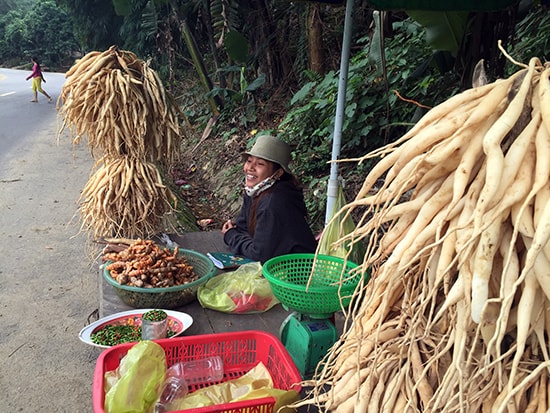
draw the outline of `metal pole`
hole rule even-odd
[[[345,108],[350,48],[351,44],[352,24],[352,17],[354,0],[347,0],[346,5],[343,43],[341,55],[340,75],[339,80],[337,102],[333,138],[332,155],[331,160],[334,161],[339,158],[341,145],[342,127]],[[338,192],[338,164],[335,162],[331,162],[330,174],[327,189],[327,201],[325,221],[325,226],[330,221],[333,211]]]

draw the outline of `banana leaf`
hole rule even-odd
[[[416,11],[408,10],[407,13],[411,18],[415,20],[425,28],[427,43],[435,50],[448,51],[454,55],[457,52],[468,23],[468,12],[462,11],[449,12],[445,11]]]
[[[351,234],[356,230],[356,225],[351,216],[344,214],[335,215],[347,204],[342,185],[338,185],[338,193],[329,222],[322,232],[319,242],[319,246],[318,253],[343,258],[345,258],[357,264],[361,264],[363,262],[366,250],[365,246],[362,241],[352,243],[352,241],[340,242],[336,242],[347,235]]]

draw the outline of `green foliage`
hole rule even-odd
[[[162,56],[157,52],[155,38],[158,33],[158,21],[164,17],[162,8],[158,7],[154,1],[144,0],[131,1],[131,13],[124,15],[123,23],[119,30],[119,34],[122,40],[121,47],[126,50],[131,50],[143,59],[149,56],[156,57],[158,61]],[[121,11],[126,9],[123,5],[124,1],[122,1],[117,4]]]
[[[361,38],[362,49],[350,59],[342,133],[341,159],[359,157],[401,136],[417,117],[418,106],[398,98],[393,91],[398,91],[401,96],[425,105],[433,106],[456,92],[452,85],[457,80],[451,76],[442,79],[433,61],[432,52],[423,39],[424,32],[420,25],[409,19],[394,24],[395,36],[386,43],[386,50],[391,50],[386,57],[386,68],[380,68],[368,59],[371,43],[369,37]],[[319,202],[319,194],[326,192],[326,179],[329,174],[332,144],[338,87],[338,72],[329,72],[320,80],[311,80],[295,93],[291,100],[289,111],[279,126],[282,136],[296,148],[295,153],[294,169],[307,188],[309,196],[308,205],[315,226],[322,226],[320,220],[324,218],[324,202]],[[360,181],[357,165],[343,163],[341,169],[345,180]],[[385,71],[386,79],[380,74]]]
[[[228,79],[234,79],[233,83],[225,87],[214,87],[211,91],[206,94],[206,98],[218,96],[224,103],[224,109],[221,115],[221,123],[225,125],[234,125],[245,128],[256,120],[257,115],[256,94],[265,82],[265,75],[261,74],[249,83],[246,77],[247,75],[246,67],[232,65],[222,70],[225,74],[234,73],[238,76],[228,76]],[[227,137],[232,135],[224,133]]]
[[[0,60],[6,60],[14,58],[21,58],[24,54],[24,50],[26,49],[27,27],[24,17],[24,13],[20,10],[11,10],[4,15],[0,17]]]
[[[550,14],[549,7],[538,4],[531,8],[529,13],[516,25],[516,30],[512,47],[508,52],[515,60],[527,64],[532,57],[538,57],[543,63],[550,61]],[[518,70],[518,66],[508,61],[505,68],[508,75],[512,74]]]
[[[53,0],[38,1],[26,17],[28,34],[27,39],[29,43],[29,48],[26,52],[30,55],[41,56],[43,63],[51,66],[58,67],[69,57],[72,51],[78,50],[78,45],[72,33],[72,22],[68,14],[63,10],[59,8]]]
[[[115,11],[116,14],[120,16],[125,16],[130,14],[132,10],[132,4],[130,1],[126,0],[112,0]]]
[[[240,33],[235,30],[231,30],[226,34],[225,41],[225,46],[228,56],[236,62],[241,64],[245,64],[248,59],[248,52],[249,46],[248,42],[244,36]]]
[[[20,63],[28,63],[30,56],[36,56],[40,58],[42,64],[51,68],[59,68],[64,62],[69,61],[71,52],[78,50],[78,45],[72,32],[72,20],[66,12],[58,7],[53,0],[36,1],[32,7],[27,9],[21,8],[11,10],[0,18],[0,61],[6,61],[10,60]]]
[[[207,2],[203,2],[200,0],[196,1],[197,6],[203,3],[209,7],[209,14],[211,18],[210,22],[215,36],[217,38],[225,31],[229,30],[230,31],[235,30],[241,26],[243,18],[246,14],[241,11],[239,1],[237,0],[212,0]]]
[[[3,16],[9,12],[15,10],[24,11],[29,10],[32,6],[36,0],[0,0],[0,16]]]
[[[71,15],[74,22],[74,33],[82,49],[87,50],[105,50],[112,45],[121,45],[121,40],[119,34],[119,29],[123,22],[123,18],[115,13],[114,5],[112,0],[57,0],[58,4]]]
[[[448,51],[454,54],[458,51],[468,20],[468,12],[419,11],[407,11],[407,14],[422,25],[426,31],[426,42],[434,49]]]

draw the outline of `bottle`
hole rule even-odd
[[[161,393],[155,405],[155,413],[162,413],[175,410],[171,403],[183,398],[188,394],[188,384],[184,378],[172,375],[172,376],[167,375],[163,385]]]
[[[184,362],[179,362],[173,365],[167,370],[161,394],[155,406],[155,413],[163,413],[177,408],[174,404],[177,400],[185,398],[188,392],[188,386],[193,384],[196,385],[222,381],[224,372],[223,367],[223,362],[220,356],[211,356],[206,358]]]
[[[183,377],[189,385],[196,385],[222,381],[224,372],[223,362],[220,356],[211,356],[201,359],[176,363],[169,368],[170,374],[180,377]]]

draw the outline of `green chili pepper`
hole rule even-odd
[[[141,333],[140,328],[134,326],[124,325],[107,325],[99,331],[92,333],[90,337],[92,342],[101,345],[111,346],[122,343],[139,341],[141,338]]]
[[[91,334],[90,338],[93,343],[106,346],[112,346],[123,343],[141,341],[141,327],[130,325],[108,325]],[[177,332],[169,328],[167,334],[167,338],[174,336]]]
[[[161,321],[167,318],[167,315],[165,311],[161,310],[152,310],[145,312],[142,316],[142,318],[151,321]]]

